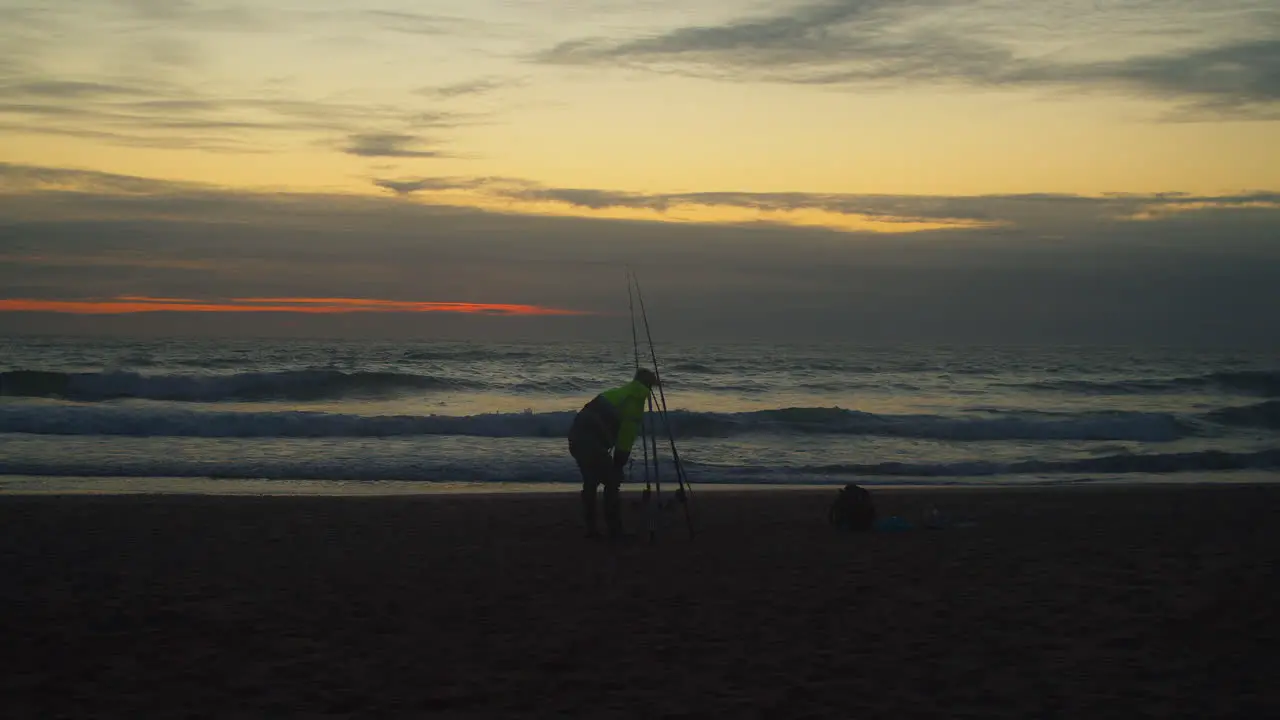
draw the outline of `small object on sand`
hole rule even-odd
[[[915,529],[915,526],[908,520],[900,516],[892,516],[876,521],[873,527],[876,531],[889,532],[903,531]]]

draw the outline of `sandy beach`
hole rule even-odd
[[[1280,712],[1276,598],[1280,596],[1280,486],[1188,487],[1080,487],[990,490],[872,490],[881,513],[916,519],[931,504],[963,526],[841,536],[824,522],[831,491],[694,492],[691,509],[698,536],[690,542],[678,507],[668,512],[658,541],[612,546],[582,539],[575,497],[566,494],[393,497],[0,496],[1,715],[7,718],[200,717],[811,717],[1238,717],[1261,718]],[[628,528],[643,530],[644,522],[629,503]]]

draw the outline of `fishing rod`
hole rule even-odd
[[[646,438],[652,445],[652,454],[654,466],[654,476],[655,490],[653,502],[648,505],[650,525],[650,542],[654,542],[656,533],[655,528],[659,512],[662,508],[661,489],[661,481],[658,468],[657,432],[651,428]],[[642,419],[642,430],[645,423],[652,423],[654,408],[652,392],[647,399],[648,407],[648,417]],[[645,449],[646,464],[648,461],[649,447]],[[648,495],[647,488],[644,495]],[[646,439],[642,436],[642,442]],[[646,478],[648,477],[646,467]]]
[[[641,443],[643,451],[645,488],[642,494],[642,502],[648,511],[650,543],[655,539],[656,529],[656,513],[654,505],[651,501],[651,490],[649,461],[650,441],[653,445],[654,474],[657,490],[655,498],[657,504],[660,508],[661,498],[661,486],[656,465],[657,461],[656,437],[646,429],[646,425],[650,420],[645,416],[641,422]],[[633,340],[634,363],[636,372],[640,369],[640,355],[632,290],[630,280],[630,272],[628,268],[628,297]],[[652,393],[648,399],[650,415],[653,409]],[[634,460],[630,462],[633,468]]]
[[[673,430],[671,425],[656,354],[642,292],[636,274],[630,271],[631,280],[635,285],[636,298],[639,302],[654,369],[656,383],[658,386],[661,405],[661,416],[666,427],[674,462],[678,485],[676,499],[684,506],[687,525],[691,540],[694,534],[689,505],[689,497],[693,492],[689,483],[675,443]],[[657,460],[655,447],[655,474]]]

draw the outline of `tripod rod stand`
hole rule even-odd
[[[634,284],[635,297],[639,302],[651,359],[658,389],[659,413],[665,427],[677,479],[676,499],[683,507],[690,539],[694,537],[694,531],[689,503],[692,490],[675,442],[655,349],[644,303],[638,280],[633,272],[628,269],[628,288],[636,369],[640,367],[640,354],[632,294]],[[657,445],[657,430],[651,425],[656,425],[654,396],[651,391],[648,401],[648,412],[641,426],[641,439],[644,446],[645,464],[645,483],[644,500],[650,508],[649,526],[650,542],[655,539],[655,508],[661,509],[661,484],[659,474],[659,459]],[[653,476],[656,489],[656,504],[649,504],[649,475],[650,449],[652,449]]]

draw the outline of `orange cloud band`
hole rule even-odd
[[[587,315],[589,312],[520,304],[449,302],[425,302],[348,298],[234,298],[223,301],[202,301],[178,298],[153,298],[142,296],[122,296],[104,300],[0,299],[0,312],[47,312],[77,314],[122,314],[152,312],[263,312],[324,314],[370,312],[393,313],[417,313],[434,312],[518,316]]]

